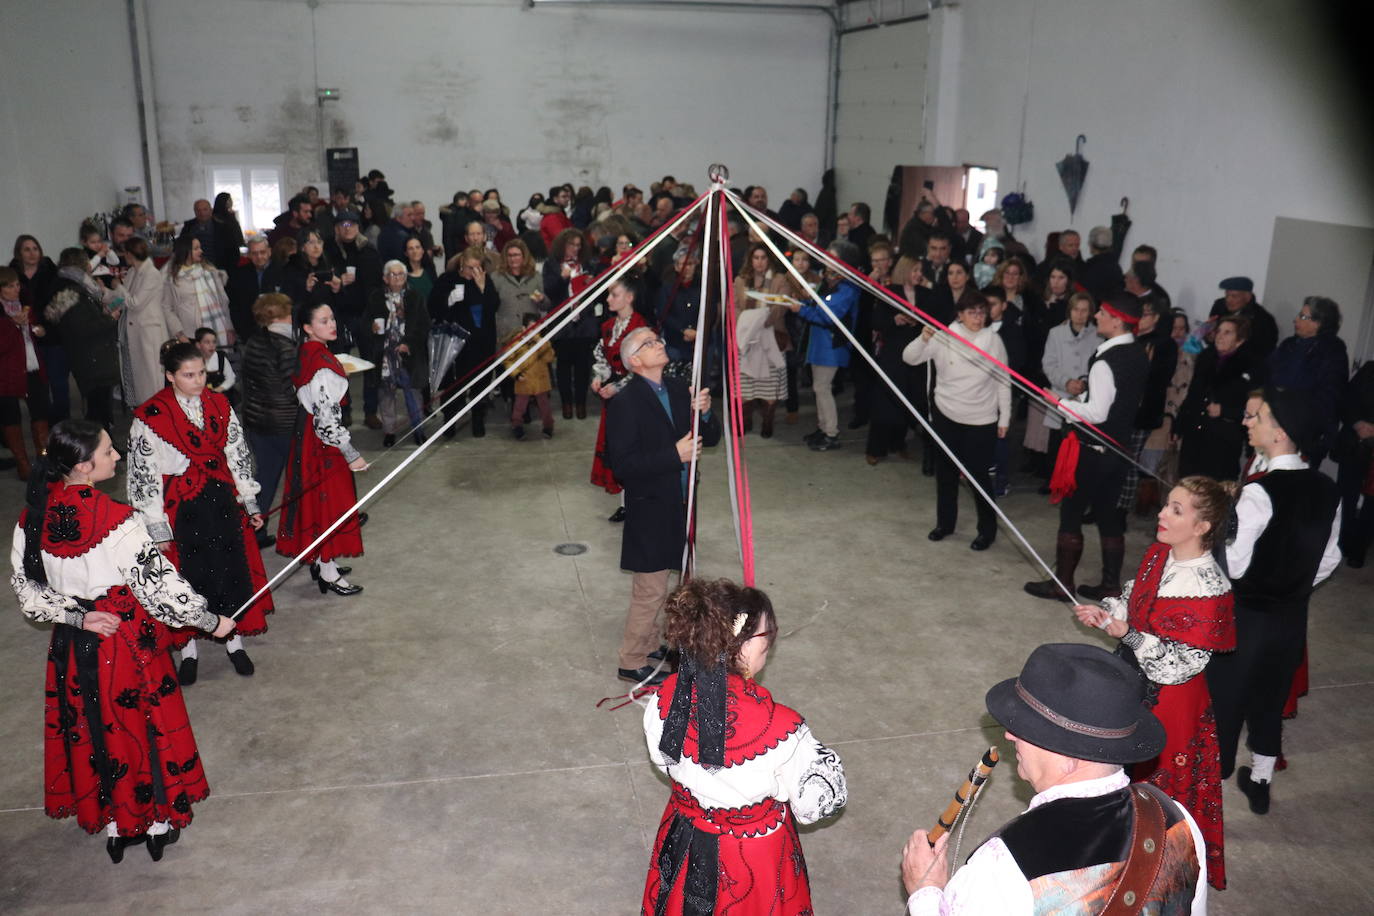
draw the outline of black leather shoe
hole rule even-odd
[[[652,687],[660,685],[670,673],[667,669],[660,669],[657,674],[653,674],[655,666],[647,665],[637,669],[618,669],[617,677],[621,680],[636,684],[645,681],[644,686]]]
[[[945,529],[937,526],[928,533],[928,540],[935,542],[941,541],[948,535],[953,533],[953,531],[949,529]]]
[[[153,861],[158,861],[162,859],[165,847],[174,844],[179,838],[179,829],[172,829],[164,833],[156,835],[148,834],[146,840],[147,848]]]
[[[392,448],[396,443],[396,438],[394,434],[385,434],[382,443],[384,448]]]
[[[990,548],[993,543],[993,539],[979,535],[970,543],[970,549],[974,551],[984,551]]]
[[[132,837],[107,837],[106,851],[114,864],[120,864],[124,856],[124,851],[128,846],[143,844],[146,839],[146,834],[139,834]]]
[[[321,578],[317,580],[317,584],[321,593],[332,592],[341,596],[351,596],[359,594],[363,591],[363,587],[358,585],[344,584],[337,580],[332,582],[329,582]]]
[[[228,657],[236,672],[242,676],[252,676],[255,670],[255,666],[244,649],[240,649],[228,653]]]
[[[310,564],[310,573],[313,580],[320,580],[320,570],[317,562]],[[337,569],[340,576],[346,576],[352,572],[352,567],[346,566],[338,566]]]
[[[1053,580],[1041,580],[1043,581],[1028,582],[1024,584],[1023,589],[1028,595],[1046,600],[1053,600],[1068,603],[1069,601]]]
[[[1270,782],[1256,782],[1251,779],[1251,768],[1246,765],[1237,769],[1237,786],[1248,798],[1250,810],[1255,814],[1264,815],[1268,813],[1270,806]]]
[[[369,517],[368,513],[364,511],[359,511],[357,515],[359,527],[365,526],[368,523]]]
[[[869,422],[867,418],[863,417],[856,417],[847,424],[847,429],[856,430],[865,426]]]
[[[269,535],[262,535],[257,538],[257,544],[260,549],[267,549],[273,546],[276,542],[275,536]]]
[[[609,522],[614,523],[619,523],[624,521],[626,517],[626,509],[622,506],[617,508],[613,514],[608,519]]]
[[[196,682],[198,674],[198,658],[183,658],[178,669],[178,681],[181,686],[188,686],[192,685]]]
[[[661,644],[659,648],[647,654],[648,658],[656,662],[664,659],[669,652],[669,647],[665,644]]]

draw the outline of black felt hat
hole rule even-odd
[[[1254,286],[1252,279],[1245,276],[1235,276],[1223,279],[1219,284],[1219,288],[1224,291],[1230,291],[1253,292]]]
[[[999,683],[989,690],[984,701],[990,714],[1011,733],[1036,746],[1076,759],[1122,765],[1151,759],[1159,754],[1165,743],[1165,727],[1144,704],[1143,682],[1138,672],[1127,662],[1099,647],[1083,644],[1045,644],[1035,649],[1023,666],[1020,676]]]

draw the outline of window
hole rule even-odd
[[[996,206],[997,194],[998,172],[994,169],[971,166],[967,168],[965,207],[969,212],[972,223],[981,231],[987,230],[982,220],[982,215]]]
[[[220,193],[231,194],[234,207],[245,235],[255,232],[264,232],[272,228],[275,217],[284,211],[284,157],[268,155],[242,155],[230,157],[205,157],[207,196],[211,201]]]

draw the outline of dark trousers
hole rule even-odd
[[[795,362],[789,358],[786,367],[787,393],[785,404],[785,411],[789,413],[796,413],[799,409],[799,374],[801,366],[801,362]]]
[[[1234,767],[1242,723],[1248,728],[1248,747],[1257,754],[1276,757],[1281,753],[1282,714],[1295,673],[1301,663],[1306,645],[1307,607],[1260,611],[1245,607],[1238,601],[1235,608],[1237,647],[1233,653],[1214,653],[1205,671],[1213,703],[1220,749],[1221,771],[1226,776]]]
[[[81,392],[85,401],[85,419],[98,423],[108,431],[112,429],[114,420],[113,407],[113,386],[99,386]]]
[[[590,383],[594,349],[597,341],[593,339],[574,338],[554,341],[556,360],[556,379],[562,404],[585,404]]]
[[[906,432],[909,424],[904,422],[896,423],[877,419],[875,414],[870,422],[865,452],[872,457],[882,458],[893,452],[902,452],[905,448]]]
[[[933,418],[934,429],[978,483],[992,497],[993,491],[991,469],[997,436],[995,423],[986,425],[966,425],[952,421],[936,409]],[[937,458],[936,471],[937,501],[937,526],[947,531],[954,531],[957,522],[960,472],[947,455],[942,452]],[[988,540],[995,538],[997,531],[997,518],[992,506],[974,492],[973,494],[977,511],[977,533]]]
[[[247,429],[246,435],[256,463],[256,473],[255,477],[260,489],[257,499],[260,510],[265,513],[270,510],[280,480],[286,466],[293,437],[290,433],[283,434],[265,433]]]
[[[50,401],[49,419],[54,424],[70,417],[70,395],[69,378],[70,368],[67,355],[62,345],[45,345],[39,345],[40,355],[47,372],[49,381]]]
[[[27,372],[27,396],[23,398],[28,408],[30,422],[47,421],[49,417],[49,389],[41,380],[39,371]],[[0,425],[19,425],[23,421],[19,405],[20,397],[0,397]]]
[[[1082,534],[1082,516],[1089,507],[1093,510],[1101,538],[1124,537],[1126,525],[1126,513],[1116,507],[1128,466],[1118,456],[1099,453],[1088,445],[1080,435],[1080,451],[1076,474],[1077,487],[1072,496],[1061,501],[1060,534]]]
[[[1363,563],[1369,546],[1374,537],[1374,496],[1361,496],[1367,470],[1367,462],[1357,458],[1340,462],[1337,479],[1342,505],[1342,519],[1340,535],[1340,544],[1343,554],[1355,564]]]

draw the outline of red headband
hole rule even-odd
[[[1114,307],[1108,302],[1104,301],[1100,303],[1100,307],[1123,322],[1133,327],[1138,325],[1140,318],[1137,316],[1130,316]]]

